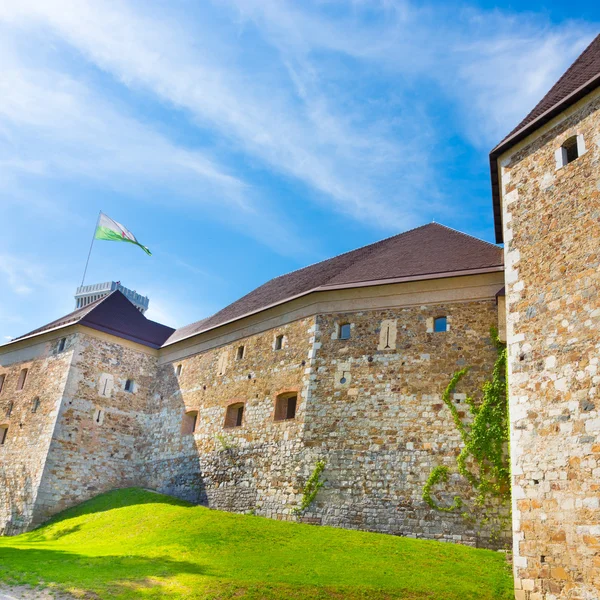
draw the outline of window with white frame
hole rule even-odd
[[[574,161],[584,154],[586,152],[584,136],[580,134],[578,134],[570,137],[564,141],[560,148],[557,149],[555,153],[556,167],[557,169],[561,168]]]

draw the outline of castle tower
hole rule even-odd
[[[600,39],[599,35],[520,125],[492,151],[490,157],[497,239],[505,244],[507,329],[509,372],[513,493],[514,564],[517,600],[598,600],[600,596],[600,279]]]
[[[113,291],[118,290],[125,295],[125,296],[143,315],[149,307],[149,298],[140,294],[133,290],[128,289],[119,282],[112,281],[103,283],[78,286],[74,297],[76,302],[75,309],[83,308],[95,301],[108,295]]]

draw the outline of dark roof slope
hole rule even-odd
[[[502,230],[497,170],[497,157],[525,137],[589,93],[600,85],[600,35],[598,35],[528,115],[490,152],[490,163],[496,236],[496,242],[502,242]]]
[[[51,330],[75,324],[79,324],[154,348],[159,348],[175,330],[159,323],[147,319],[120,291],[116,290],[108,295],[82,308],[76,310],[63,317],[34,330],[9,342],[10,343],[44,333]]]
[[[254,290],[209,318],[176,330],[165,343],[170,344],[250,314],[313,291],[322,291],[339,287],[351,287],[359,284],[378,283],[405,278],[417,278],[440,274],[448,274],[485,269],[501,268],[503,264],[503,252],[499,247],[436,223],[431,223],[273,279]]]

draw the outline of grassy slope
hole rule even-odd
[[[46,525],[30,533],[11,538],[0,538],[0,580],[35,584],[41,581],[59,588],[102,598],[198,598],[311,599],[334,598],[338,600],[376,600],[401,598],[405,600],[507,600],[511,598],[511,577],[502,554],[455,545],[376,534],[269,520],[264,518],[213,511],[138,489],[128,489],[105,494],[63,513]]]

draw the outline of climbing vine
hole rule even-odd
[[[218,433],[215,437],[220,448],[221,453],[225,456],[226,460],[233,466],[237,466],[239,461],[238,460],[238,445],[228,437]]]
[[[292,511],[296,516],[302,515],[314,501],[319,490],[324,484],[324,480],[319,479],[326,465],[325,461],[321,458],[316,464],[313,472],[306,482],[303,490],[303,494],[301,502],[299,506],[294,508]]]
[[[422,492],[422,499],[435,509],[448,512],[463,510],[463,516],[472,518],[472,513],[485,512],[486,502],[489,498],[496,498],[501,503],[510,504],[510,472],[508,447],[509,437],[506,365],[507,358],[505,345],[499,340],[496,328],[491,329],[491,339],[497,350],[497,356],[490,381],[484,382],[480,401],[476,401],[473,397],[467,396],[466,400],[471,418],[466,420],[459,412],[452,398],[455,389],[469,371],[469,366],[455,373],[443,393],[442,400],[451,413],[455,425],[462,439],[463,447],[456,460],[456,471],[465,478],[475,492],[473,503],[470,512],[466,501],[459,496],[455,496],[451,506],[441,506],[432,495],[434,487],[447,483],[452,469],[444,465],[436,466],[431,472]],[[490,517],[484,517],[487,523]]]

